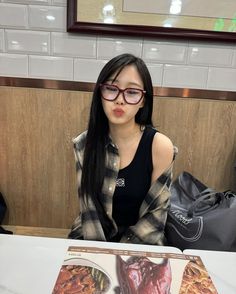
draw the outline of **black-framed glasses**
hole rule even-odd
[[[117,86],[112,84],[100,84],[101,94],[102,98],[109,101],[114,101],[118,97],[120,93],[122,93],[124,99],[127,104],[138,104],[141,100],[146,92],[147,91],[141,90],[143,89],[131,88],[121,89]]]

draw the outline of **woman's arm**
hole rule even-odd
[[[152,160],[153,164],[152,179],[152,183],[156,181],[155,180],[159,178],[159,176],[169,168],[173,160],[174,156],[174,151],[175,153],[174,147],[170,139],[166,136],[160,133],[156,133],[153,139],[152,150]]]

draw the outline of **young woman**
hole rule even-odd
[[[152,125],[153,87],[150,74],[145,64],[141,59],[130,54],[122,54],[109,61],[102,70],[99,76],[94,90],[90,113],[90,117],[87,131],[81,134],[73,140],[78,178],[78,189],[80,204],[80,214],[75,221],[68,238],[139,243],[164,245],[164,230],[169,204],[169,191],[172,174],[172,166],[175,153],[175,149],[170,139],[155,130]]]

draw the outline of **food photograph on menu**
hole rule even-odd
[[[92,248],[74,247],[69,247],[66,257],[59,272],[52,294],[78,294],[82,293],[93,294],[103,294],[107,293],[124,294],[200,294],[204,293],[209,294],[218,294],[206,269],[199,256],[186,255],[182,254],[142,252]]]

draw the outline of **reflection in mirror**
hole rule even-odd
[[[180,0],[172,0],[170,7],[170,11],[169,9],[170,14],[180,14],[182,7],[182,1]]]
[[[102,18],[104,23],[109,23],[111,24],[116,22],[115,15],[115,8],[113,4],[106,4],[103,6],[102,13]]]

